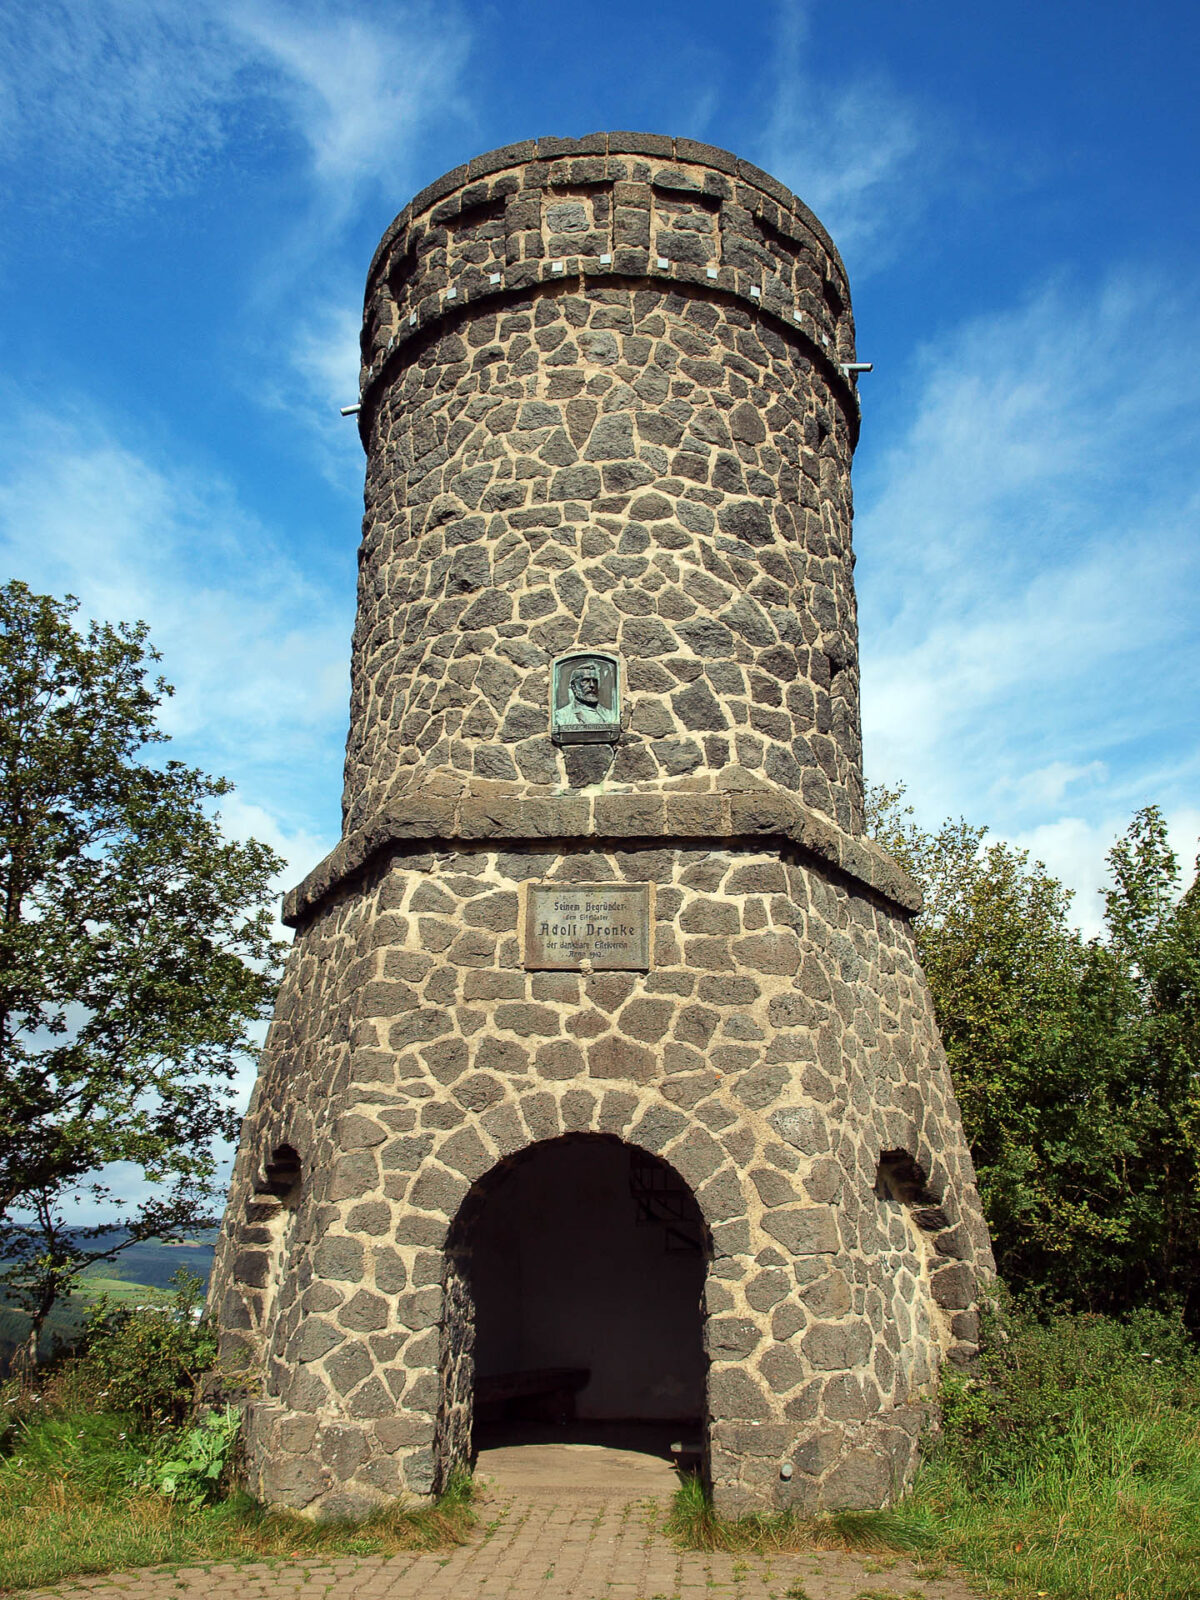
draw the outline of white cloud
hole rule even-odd
[[[1094,776],[1106,766],[1114,782],[1124,778],[1133,749],[1148,739],[1160,742],[1187,721],[1187,706],[1166,695],[1149,662],[1129,673],[1131,648],[1150,631],[1156,651],[1180,652],[1181,687],[1197,675],[1196,653],[1180,597],[1196,584],[1196,557],[1185,548],[1161,548],[1150,533],[1139,530],[1124,544],[1111,539],[1049,571],[1027,575],[989,571],[987,547],[962,554],[963,570],[939,586],[908,575],[909,592],[923,601],[900,601],[901,617],[881,626],[877,613],[888,603],[867,578],[863,584],[864,735],[870,767],[879,776],[910,772],[947,804],[1001,805],[1024,817],[1055,799],[1034,776],[1072,768]],[[1196,768],[1197,750],[1187,743],[1174,753],[1177,783],[1184,767]]]
[[[226,837],[237,840],[255,839],[270,846],[283,858],[285,865],[272,882],[273,892],[280,896],[300,882],[338,843],[336,828],[322,832],[286,826],[274,811],[235,792],[219,801],[219,809],[223,832]],[[279,922],[276,928],[276,937],[290,940],[291,936]],[[330,814],[329,823],[336,824],[336,815]]]
[[[937,139],[929,115],[878,72],[832,83],[811,69],[805,60],[809,21],[804,4],[792,3],[780,6],[776,88],[762,145],[764,166],[792,188],[819,217],[844,253],[871,245],[875,265],[888,248],[886,239],[895,233],[898,218],[909,216],[918,204],[923,177],[937,161]]]
[[[1016,792],[1018,803],[1023,806],[1042,807],[1057,805],[1063,801],[1068,791],[1103,783],[1108,778],[1108,769],[1102,760],[1076,764],[1055,759],[1045,766],[1020,773],[1007,780],[1000,780],[996,786],[998,792],[1003,790],[1006,783]]]
[[[867,488],[871,516],[889,531],[888,559],[944,581],[957,575],[970,584],[978,578],[961,559],[989,541],[990,570],[1043,569],[1093,531],[1097,523],[1143,513],[1153,500],[1155,512],[1179,513],[1180,504],[1164,506],[1154,478],[1181,453],[1181,431],[1200,389],[1189,367],[1189,353],[1200,341],[1200,317],[1194,304],[1182,303],[1132,269],[1090,292],[1064,282],[1047,285],[1020,306],[985,315],[946,332],[919,351],[908,398],[913,419],[904,437],[872,465]],[[1144,322],[1148,299],[1157,302],[1152,343]],[[864,430],[871,428],[870,394]]]
[[[337,301],[320,308],[301,324],[297,332],[293,361],[299,374],[313,394],[323,401],[332,415],[340,405],[357,400],[360,359],[359,344],[361,317],[352,303]]]
[[[1032,859],[1041,860],[1051,873],[1075,892],[1070,918],[1088,938],[1103,932],[1103,892],[1110,884],[1106,855],[1129,827],[1133,811],[1107,816],[1097,823],[1075,816],[1065,816],[1011,837],[1009,843],[1028,850]],[[1170,843],[1179,858],[1182,888],[1188,886],[1194,877],[1197,852],[1200,842],[1200,808],[1184,806],[1166,812]]]
[[[53,188],[39,190],[40,204],[70,200],[85,186],[110,209],[186,185],[227,140],[227,104],[236,91],[243,63],[230,51],[227,33],[204,5],[169,5],[160,0],[90,0],[85,6],[65,0],[41,0],[37,6],[10,7],[0,13],[0,91],[8,111],[0,125],[0,153],[14,166],[34,155],[49,166],[58,180]]]
[[[361,294],[347,293],[310,294],[308,312],[290,310],[283,316],[277,306],[268,321],[270,345],[264,345],[264,359],[246,364],[239,374],[244,389],[258,403],[288,413],[292,426],[301,430],[311,451],[311,463],[333,487],[347,494],[347,516],[352,519],[360,511],[363,476],[363,454],[355,419],[340,416],[340,407],[359,400],[359,339]]]
[[[340,221],[348,214],[365,179],[404,187],[419,130],[448,113],[458,115],[457,80],[470,45],[470,28],[453,9],[398,3],[372,16],[346,0],[284,5],[258,0],[199,0],[184,6],[168,0],[41,0],[38,5],[0,11],[0,158],[18,175],[35,159],[54,173],[54,185],[37,185],[38,205],[73,202],[86,192],[92,215],[187,187],[223,149],[236,155],[239,136],[255,143],[284,134],[307,151],[309,168],[322,194],[322,216]]]
[[[39,414],[11,394],[10,414],[24,419],[0,434],[0,534],[6,569],[40,591],[79,596],[84,617],[147,621],[176,695],[164,703],[161,719],[184,758],[226,774],[296,831],[307,805],[333,813],[347,703],[346,660],[352,617],[352,574],[348,555],[343,587],[335,595],[305,573],[274,536],[241,508],[229,488],[201,472],[158,465],[127,445],[99,420],[80,411],[64,420]],[[319,551],[312,566],[326,566]]]
[[[1138,806],[1154,801],[1177,813],[1200,780],[1196,699],[1200,686],[1200,644],[1194,622],[1200,600],[1200,467],[1191,448],[1200,348],[1200,308],[1131,272],[1092,292],[1053,286],[1018,308],[984,317],[945,335],[922,353],[911,385],[912,425],[859,476],[858,569],[863,655],[864,740],[871,777],[906,781],[923,820],[961,813],[1021,842],[1040,840],[1071,865],[1071,881],[1094,887],[1084,855],[1102,856]],[[1147,305],[1155,305],[1155,342],[1148,344],[1144,319]]]
[[[403,185],[414,136],[422,125],[455,107],[458,76],[465,60],[470,31],[452,7],[434,10],[424,4],[391,6],[384,21],[366,16],[361,7],[348,4],[282,5],[255,0],[233,0],[223,14],[252,54],[276,70],[282,104],[288,108],[293,126],[309,146],[315,178],[348,205],[357,186],[367,179]]]

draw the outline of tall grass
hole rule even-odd
[[[992,1341],[981,1382],[948,1386],[945,1435],[920,1472],[914,1494],[900,1509],[913,1533],[933,1543],[973,1573],[1081,1600],[1196,1600],[1200,1595],[1200,1352],[1185,1333],[1160,1316],[1142,1315],[1124,1323],[1090,1316],[1059,1317],[1043,1323],[1027,1315],[1010,1320],[1007,1338]]]
[[[233,1436],[215,1437],[188,1421],[194,1376],[211,1357],[211,1331],[191,1317],[194,1285],[183,1279],[168,1312],[99,1307],[82,1354],[60,1361],[31,1388],[14,1380],[0,1386],[0,1592],[51,1585],[66,1578],[133,1567],[264,1558],[312,1558],[439,1548],[462,1542],[474,1522],[469,1479],[458,1483],[433,1507],[390,1506],[361,1522],[316,1524],[302,1517],[267,1511],[228,1485],[227,1450]],[[177,1485],[174,1494],[156,1492],[155,1485]]]
[[[885,1554],[909,1550],[922,1541],[907,1521],[892,1512],[860,1512],[846,1511],[814,1515],[790,1512],[723,1518],[714,1509],[699,1478],[692,1476],[685,1478],[675,1496],[664,1526],[666,1532],[687,1548],[744,1553],[786,1553],[822,1549],[871,1554]]]
[[[694,1486],[684,1486],[677,1499],[670,1526],[680,1542],[705,1548],[791,1550],[820,1547],[872,1550],[919,1550],[927,1561],[934,1553],[1022,1595],[1042,1593],[1065,1600],[1200,1600],[1200,1351],[1182,1330],[1161,1316],[1143,1315],[1124,1322],[1083,1315],[1044,1319],[1013,1311],[992,1337],[980,1377],[946,1383],[943,1431],[918,1474],[913,1492],[890,1512],[806,1518],[793,1515],[727,1520],[717,1517]]]
[[[48,1586],[70,1577],[145,1566],[188,1564],[242,1559],[327,1557],[441,1548],[462,1542],[473,1524],[469,1482],[459,1483],[432,1508],[391,1506],[359,1523],[315,1523],[299,1516],[267,1511],[236,1490],[208,1506],[183,1503],[136,1485],[154,1441],[134,1428],[129,1418],[103,1412],[67,1410],[26,1422],[10,1440],[11,1453],[0,1459],[0,1592]]]

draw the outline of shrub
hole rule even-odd
[[[215,1330],[201,1314],[203,1286],[199,1278],[181,1269],[173,1278],[174,1295],[168,1307],[112,1308],[103,1296],[89,1313],[85,1327],[82,1366],[96,1392],[115,1411],[134,1416],[154,1426],[183,1422],[190,1412],[198,1378],[215,1364],[217,1346]]]
[[[978,1379],[945,1378],[942,1393],[943,1425],[942,1453],[950,1453],[967,1482],[981,1490],[1010,1484],[1014,1471],[1069,1469],[1104,1438],[1113,1438],[1132,1422],[1138,1424],[1144,1451],[1151,1448],[1152,1422],[1182,1412],[1195,1414],[1200,1408],[1200,1349],[1177,1320],[1148,1309],[1121,1320],[1090,1314],[1042,1316],[1032,1309],[1012,1307],[989,1325]],[[1140,1455],[1140,1469],[1151,1469],[1151,1461]]]

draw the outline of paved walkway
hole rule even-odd
[[[32,1596],[28,1600],[977,1600],[956,1576],[909,1560],[823,1552],[762,1558],[678,1551],[658,1530],[673,1484],[669,1464],[614,1457],[625,1453],[559,1445],[558,1451],[571,1452],[570,1471],[555,1472],[559,1457],[531,1462],[516,1450],[481,1453],[479,1476],[490,1484],[480,1506],[480,1526],[468,1544],[449,1551],[335,1559],[317,1563],[286,1562],[226,1563],[160,1572],[145,1571],[91,1578]]]

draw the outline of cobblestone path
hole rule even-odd
[[[907,1560],[823,1552],[763,1558],[679,1551],[657,1530],[662,1514],[657,1502],[498,1495],[481,1506],[481,1526],[470,1543],[449,1551],[335,1559],[323,1562],[230,1563],[105,1575],[31,1595],[28,1600],[181,1600],[788,1600],[976,1600],[960,1578]]]

